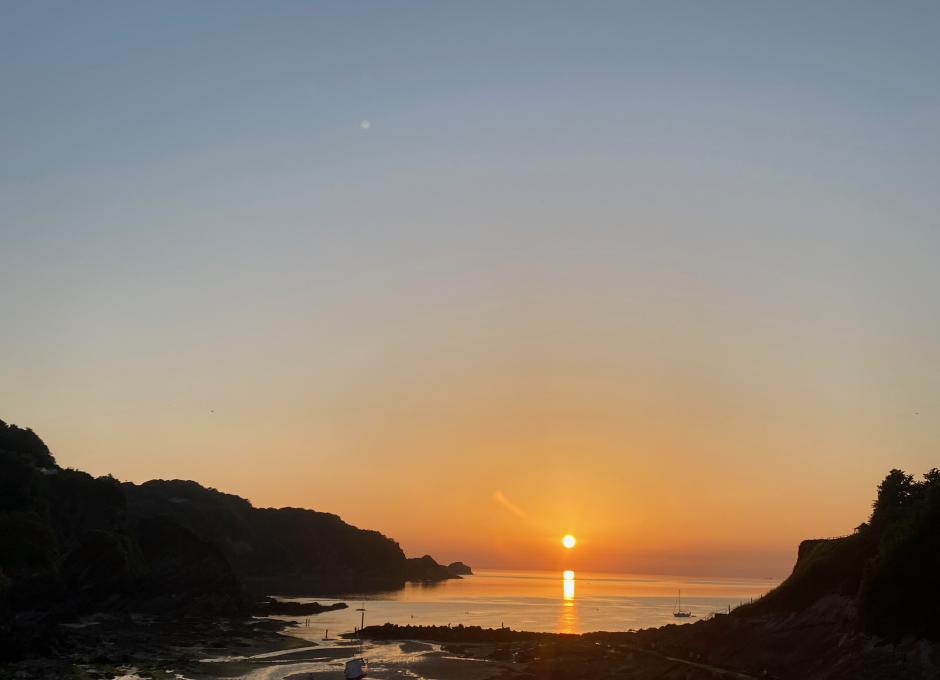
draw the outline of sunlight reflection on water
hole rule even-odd
[[[575,576],[574,572],[570,570],[566,570],[563,574],[562,584],[563,582],[563,599],[568,601],[574,600],[575,594]]]
[[[577,610],[575,602],[575,572],[571,570],[565,570],[562,575],[563,595],[563,601],[557,628],[558,632],[567,633],[573,633],[577,631]]]

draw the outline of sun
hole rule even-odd
[[[561,540],[562,544],[566,549],[570,549],[574,547],[577,542],[575,537],[570,534],[566,534]]]

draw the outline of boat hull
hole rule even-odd
[[[364,659],[354,659],[346,662],[344,673],[345,680],[361,680],[367,676],[368,672],[368,662]]]

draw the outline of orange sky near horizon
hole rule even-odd
[[[531,324],[517,320],[518,337],[506,337],[510,321],[478,328],[501,333],[498,345],[521,350],[505,356],[483,332],[457,356],[447,347],[385,346],[372,357],[357,356],[358,372],[324,390],[300,367],[272,373],[248,390],[206,383],[169,400],[178,378],[199,376],[195,366],[182,366],[147,406],[113,403],[106,419],[96,405],[108,390],[102,385],[80,405],[66,398],[42,406],[56,418],[20,417],[12,421],[35,427],[53,449],[61,464],[139,482],[151,478],[188,478],[250,499],[255,505],[307,507],[336,513],[357,526],[379,530],[399,541],[409,556],[429,553],[441,561],[462,560],[474,566],[697,575],[783,576],[792,565],[799,540],[846,533],[866,518],[876,484],[892,464],[920,472],[928,461],[881,454],[880,422],[862,417],[865,403],[848,396],[841,401],[786,374],[768,382],[764,370],[735,371],[735,352],[724,357],[631,336],[623,346],[592,338],[553,356],[560,330],[539,345],[522,328]],[[569,531],[579,538],[576,549],[564,552],[558,540]],[[809,368],[792,359],[786,371],[810,375]],[[777,366],[781,357],[766,356],[759,366]],[[384,369],[381,382],[368,377]]]
[[[921,363],[931,353],[930,336],[887,331],[823,295],[800,298],[726,262],[692,283],[667,270],[638,266],[625,274],[597,243],[579,254],[578,276],[560,276],[565,266],[544,262],[519,283],[513,271],[494,271],[478,286],[446,278],[432,264],[400,273],[363,273],[358,282],[329,293],[329,303],[312,305],[324,292],[303,286],[289,299],[249,305],[200,292],[195,296],[198,314],[166,326],[160,313],[138,313],[120,289],[92,297],[77,331],[64,326],[49,349],[35,344],[11,375],[22,374],[1,404],[4,420],[33,428],[48,442],[61,464],[137,482],[153,478],[188,478],[247,498],[259,506],[295,506],[333,512],[359,527],[376,529],[398,540],[409,555],[425,554],[483,567],[548,568],[697,575],[781,576],[790,570],[800,539],[845,534],[867,518],[877,483],[892,466],[918,474],[930,468],[938,424],[925,414],[939,400]],[[722,291],[727,278],[764,287],[760,296]],[[564,555],[557,540],[568,531],[580,538],[576,550]],[[161,291],[163,309],[179,293]],[[450,252],[450,265],[466,255]]]

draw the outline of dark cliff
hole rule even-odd
[[[297,508],[255,508],[245,499],[183,480],[153,480],[140,485],[125,483],[122,487],[126,496],[128,517],[132,521],[158,517],[168,517],[198,536],[218,547],[246,586],[253,592],[289,595],[312,595],[397,588],[405,582],[405,556],[397,543],[375,531],[358,529],[344,522],[336,515]]]
[[[851,600],[856,616],[856,627],[862,631],[897,639],[909,636],[940,641],[940,580],[936,579],[940,571],[940,472],[936,468],[927,472],[920,482],[899,470],[892,470],[880,484],[870,519],[858,527],[852,535],[839,538],[802,541],[792,574],[782,584],[759,600],[736,610],[735,615],[745,616],[779,612],[798,612],[829,596],[842,596]]]
[[[0,656],[27,652],[35,640],[49,640],[40,631],[48,622],[91,612],[143,612],[172,616],[201,615],[245,615],[254,609],[260,594],[312,595],[400,588],[409,577],[425,580],[452,577],[429,556],[416,561],[428,568],[412,569],[398,544],[377,532],[353,527],[332,514],[296,508],[254,508],[247,500],[184,480],[156,480],[137,485],[59,467],[49,449],[34,432],[0,421]]]

